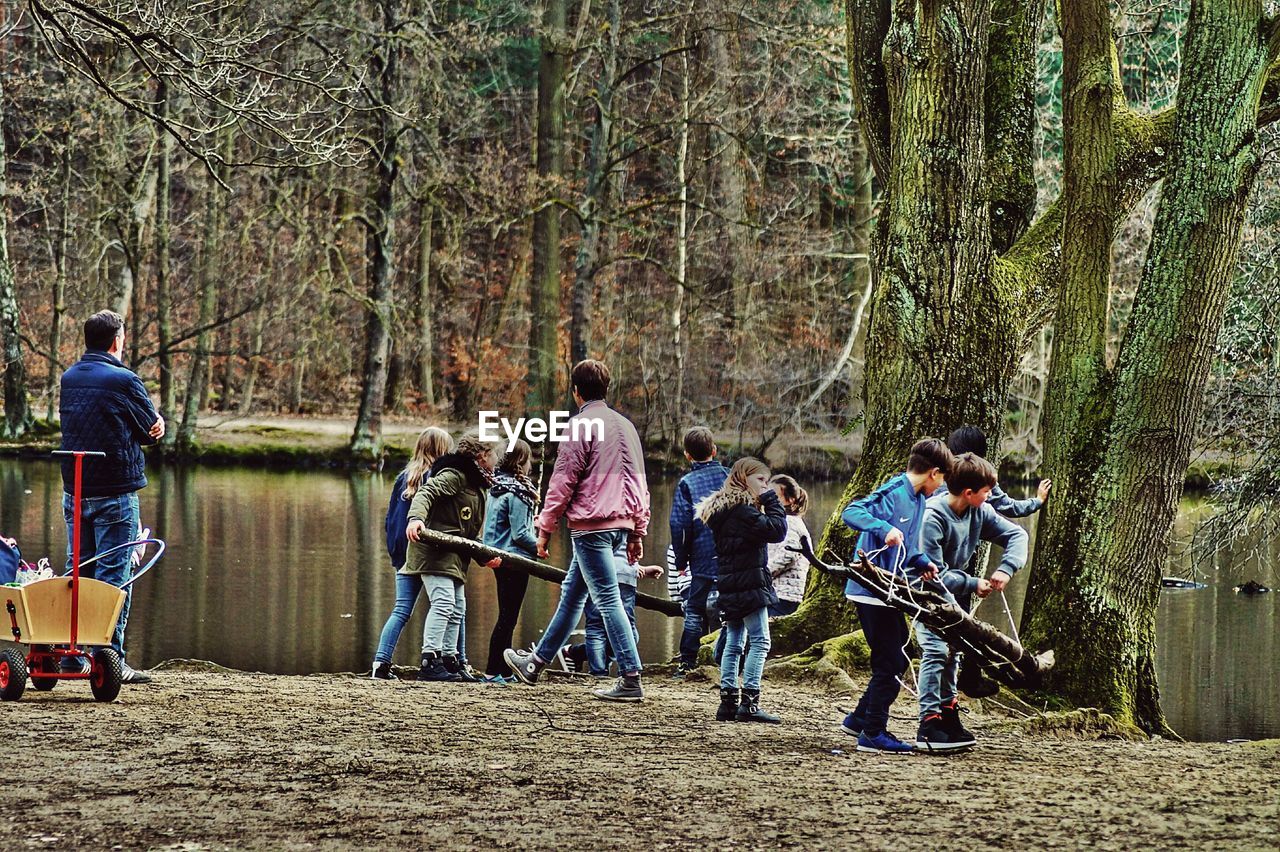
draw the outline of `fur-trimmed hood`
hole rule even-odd
[[[720,512],[738,505],[744,505],[756,508],[760,507],[759,500],[745,490],[734,487],[723,487],[697,502],[694,508],[694,515],[709,526],[712,517]]]

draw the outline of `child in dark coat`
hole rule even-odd
[[[735,464],[723,486],[700,504],[698,514],[714,536],[718,569],[718,607],[724,622],[725,647],[721,661],[720,704],[715,717],[720,721],[779,723],[779,718],[760,709],[760,681],[770,644],[768,609],[778,601],[768,566],[767,544],[783,541],[787,532],[786,512],[769,482],[769,469],[756,458],[743,458]],[[738,664],[748,637],[751,643],[744,664],[741,692],[738,688]]]

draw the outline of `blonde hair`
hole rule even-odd
[[[404,470],[406,478],[403,496],[405,500],[411,500],[420,486],[421,482],[437,459],[453,450],[454,442],[449,433],[439,427],[428,427],[419,434],[413,453]]]
[[[778,486],[789,503],[787,508],[788,514],[799,516],[804,515],[808,508],[808,495],[806,490],[802,488],[794,478],[785,474],[776,474],[769,481],[771,485]]]
[[[721,488],[701,503],[700,519],[705,523],[710,519],[711,515],[721,507],[729,503],[740,503],[758,507],[759,503],[757,495],[751,490],[747,481],[749,477],[759,473],[769,474],[769,469],[761,460],[751,457],[740,458],[732,467],[728,477]]]

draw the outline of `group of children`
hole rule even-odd
[[[670,516],[671,546],[668,557],[685,612],[677,679],[696,666],[702,638],[722,623],[716,654],[720,667],[720,698],[716,720],[776,723],[779,717],[760,709],[760,681],[770,644],[769,620],[794,612],[803,597],[808,564],[798,552],[808,497],[789,475],[772,476],[763,461],[743,457],[728,470],[718,462],[711,430],[695,426],[684,435],[684,449],[691,468],[676,485]],[[391,679],[390,656],[421,588],[431,600],[423,640],[421,680],[510,682],[513,678],[500,650],[510,645],[529,576],[518,570],[496,571],[499,609],[484,677],[471,672],[465,656],[465,557],[421,540],[424,528],[483,541],[494,548],[533,558],[538,550],[533,525],[539,502],[538,487],[529,479],[533,452],[519,440],[495,466],[493,449],[471,432],[454,443],[442,429],[425,429],[409,464],[396,482],[387,519],[388,550],[398,571],[396,605],[382,633],[372,672],[374,678]],[[1043,481],[1035,498],[1014,501],[999,488],[981,430],[967,426],[952,433],[947,442],[927,437],[911,447],[906,470],[844,509],[841,520],[860,534],[857,545],[878,567],[919,587],[927,583],[968,611],[974,598],[1001,591],[1027,560],[1027,532],[1008,520],[1040,510],[1051,486]],[[958,701],[961,656],[927,625],[914,624],[921,655],[918,680],[919,726],[913,745],[888,732],[889,709],[902,688],[911,633],[905,616],[850,579],[844,594],[855,606],[870,652],[871,675],[862,697],[840,725],[864,752],[908,753],[917,749],[943,753],[971,748],[977,741],[961,722]],[[593,675],[607,676],[611,655],[599,617],[587,610],[586,642],[563,648],[569,662],[588,665]],[[635,584],[640,576],[662,576],[662,567],[617,564],[619,590],[634,633]],[[988,579],[980,576],[974,555],[983,540],[1003,548],[1000,564]],[[982,684],[974,667],[966,670],[968,684]]]
[[[893,477],[867,496],[851,503],[841,515],[845,524],[861,533],[856,547],[881,569],[918,586],[927,582],[940,583],[942,593],[968,612],[974,597],[1002,591],[1014,573],[1026,564],[1028,533],[1007,519],[1037,512],[1048,498],[1051,482],[1041,481],[1036,498],[1016,502],[999,489],[996,470],[986,458],[986,437],[973,426],[955,430],[946,443],[934,438],[921,439],[910,450],[906,471]],[[871,676],[860,701],[840,726],[857,739],[859,752],[908,753],[918,749],[938,754],[972,748],[977,738],[961,724],[957,690],[959,655],[940,635],[922,623],[915,624],[915,637],[921,651],[918,681],[919,725],[914,744],[903,742],[887,730],[890,707],[898,695],[908,666],[909,627],[904,614],[881,601],[854,579],[846,582],[845,597],[855,604],[870,652]],[[983,540],[1003,548],[1000,564],[989,578],[983,578],[974,557]]]

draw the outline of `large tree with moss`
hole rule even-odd
[[[867,439],[861,463],[843,497],[853,499],[901,468],[911,442],[971,422],[998,436],[1023,342],[1051,321],[1056,329],[1047,398],[1044,473],[1057,481],[1034,558],[1023,637],[1031,645],[1056,647],[1059,662],[1048,687],[1073,703],[1096,706],[1149,731],[1165,731],[1154,670],[1154,616],[1160,576],[1210,362],[1235,264],[1245,206],[1259,158],[1258,127],[1280,116],[1280,25],[1265,16],[1261,0],[1197,0],[1191,3],[1175,107],[1149,115],[1129,108],[1122,92],[1107,0],[1072,0],[1055,10],[1063,41],[1064,177],[1062,196],[1033,222],[1035,45],[1046,11],[1044,0],[847,0],[850,75],[884,198],[877,229],[874,294],[864,389]],[[1112,236],[1116,227],[1142,195],[1161,179],[1163,187],[1147,263],[1118,357],[1109,364],[1105,350]],[[779,624],[775,645],[795,652],[857,627],[835,584],[816,574],[799,613]],[[820,550],[846,556],[853,548],[853,536],[833,516],[823,532]]]

